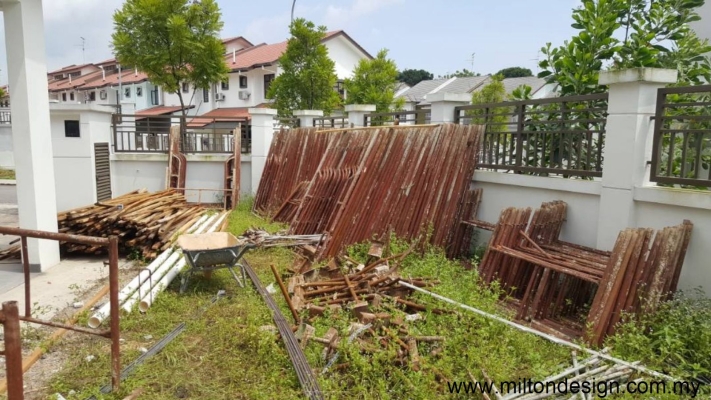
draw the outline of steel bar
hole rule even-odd
[[[30,318],[31,314],[31,291],[30,268],[28,251],[27,242],[27,237],[22,235],[21,240],[21,254],[23,267],[24,279],[25,311],[25,316]]]
[[[65,242],[69,242],[90,245],[105,246],[109,244],[109,239],[107,238],[67,234],[25,229],[20,228],[8,227],[0,227],[0,234],[4,235],[23,236],[32,238],[53,240]]]
[[[3,326],[5,349],[4,353],[6,369],[7,388],[8,400],[23,400],[24,394],[22,360],[22,349],[18,307],[16,300],[2,303],[2,312],[0,312],[0,321]]]
[[[120,363],[120,313],[119,294],[118,237],[114,236],[108,237],[109,245],[109,283],[110,287],[109,291],[110,311],[111,347],[111,365],[112,387],[115,393],[120,389],[120,376],[121,372]]]
[[[270,266],[274,276],[280,288],[286,302],[291,312],[293,317],[296,324],[300,324],[300,318],[298,313],[294,307],[291,299],[285,286],[274,265],[272,263]]]
[[[42,325],[57,328],[69,330],[81,333],[89,334],[102,337],[109,338],[111,337],[111,330],[106,330],[98,331],[93,329],[89,329],[78,327],[72,325],[44,320],[31,317],[20,316],[20,321]]]

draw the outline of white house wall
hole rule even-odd
[[[353,44],[342,36],[339,36],[325,42],[330,57],[335,63],[336,74],[340,80],[352,77],[353,71],[359,62],[364,56]]]
[[[89,137],[91,130],[91,126],[88,122],[82,121],[79,114],[52,114],[50,119],[54,157],[54,163],[56,187],[57,211],[63,211],[94,203],[96,199],[95,190],[95,175],[91,147],[91,141]],[[64,120],[80,120],[80,138],[67,138],[64,134],[65,130],[64,125]]]
[[[15,169],[14,154],[13,145],[12,130],[12,126],[8,124],[0,124],[0,167],[8,169]]]
[[[215,109],[214,94],[214,89],[210,90],[209,102],[203,102],[203,90],[198,88],[196,92],[191,86],[189,93],[182,93],[183,100],[185,105],[193,105],[195,106],[186,113],[189,115],[200,115]],[[168,106],[180,106],[180,97],[174,93],[163,92],[163,105]]]
[[[264,75],[271,74],[277,69],[274,67],[265,67],[265,70],[259,69],[251,70],[240,74],[236,72],[229,74],[229,90],[222,90],[220,84],[217,90],[225,95],[225,100],[217,103],[217,108],[253,107],[265,102],[264,83]],[[247,88],[239,88],[239,76],[247,76]],[[245,100],[239,99],[239,91],[249,91],[249,99]]]

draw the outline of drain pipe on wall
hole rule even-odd
[[[506,319],[461,303],[402,281],[398,281],[400,285],[425,294],[445,302],[475,313],[486,318],[492,319],[524,332],[536,335],[557,344],[569,347],[577,350],[582,351],[605,360],[630,368],[657,378],[663,379],[674,382],[679,380],[670,376],[618,358],[596,351],[542,332],[537,331],[529,327],[515,323]]]

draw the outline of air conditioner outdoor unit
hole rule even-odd
[[[106,100],[107,98],[107,92],[105,90],[101,90],[100,93],[100,99],[102,100]]]
[[[225,99],[225,94],[221,93],[217,92],[219,93],[215,93],[215,101],[224,101]]]
[[[238,96],[240,100],[248,100],[250,97],[250,92],[248,91],[239,91]]]

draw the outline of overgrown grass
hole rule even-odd
[[[623,358],[631,360],[639,360],[648,367],[664,372],[681,379],[700,378],[706,381],[711,380],[711,301],[700,289],[691,293],[678,292],[673,300],[663,303],[655,313],[644,314],[636,318],[631,318],[619,328],[616,334],[607,340],[607,344],[613,348],[614,353]]]
[[[0,168],[0,179],[7,179],[12,180],[16,179],[15,175],[15,171],[13,170],[6,169]]]
[[[142,387],[146,399],[295,399],[303,397],[295,372],[279,336],[262,327],[273,325],[271,314],[261,298],[251,287],[239,288],[226,270],[216,272],[210,280],[194,275],[187,293],[177,295],[177,281],[160,296],[147,314],[132,313],[121,320],[123,366],[127,364],[182,322],[186,322],[188,328],[162,351],[136,370],[124,383],[119,394],[99,395],[99,387],[109,381],[109,342],[104,339],[82,337],[82,342],[69,340],[58,348],[70,354],[69,361],[52,380],[48,393],[60,392],[69,399],[83,399],[92,394],[101,399],[122,399],[135,388]],[[328,399],[423,399],[451,397],[443,380],[469,380],[469,371],[481,381],[483,368],[496,381],[526,378],[540,379],[571,364],[569,350],[470,313],[459,310],[426,296],[417,294],[414,300],[429,307],[457,311],[439,316],[430,311],[422,313],[423,320],[409,323],[410,335],[445,336],[445,343],[420,343],[418,349],[422,359],[419,372],[408,365],[394,365],[396,348],[394,344],[373,354],[364,353],[359,345],[342,340],[339,346],[341,356],[338,362],[347,366],[319,376],[319,382]],[[441,250],[430,248],[422,254],[411,254],[401,262],[399,271],[404,276],[437,278],[440,282],[432,291],[486,311],[506,315],[506,311],[499,307],[499,290],[482,286],[477,272],[464,270],[458,263],[447,259]],[[246,257],[266,287],[275,280],[268,266],[273,263],[283,274],[295,261],[291,250],[275,248],[250,251]],[[237,235],[253,225],[272,232],[283,229],[283,225],[270,223],[251,213],[251,201],[247,200],[230,217],[229,230]],[[341,338],[347,338],[349,325],[356,320],[348,309],[315,320],[316,336],[323,336],[329,327],[337,328]],[[311,367],[320,372],[327,362],[320,357],[324,346],[312,341],[305,350]],[[352,246],[349,252],[353,259],[365,260],[368,244]],[[407,243],[393,240],[389,251],[394,254],[406,250]],[[229,296],[210,306],[210,301],[219,289],[226,289]],[[291,318],[280,292],[273,294],[286,318]],[[386,301],[381,308],[397,317],[406,315]],[[431,354],[438,347],[442,348],[438,355]],[[96,358],[89,362],[86,358],[91,355]]]

